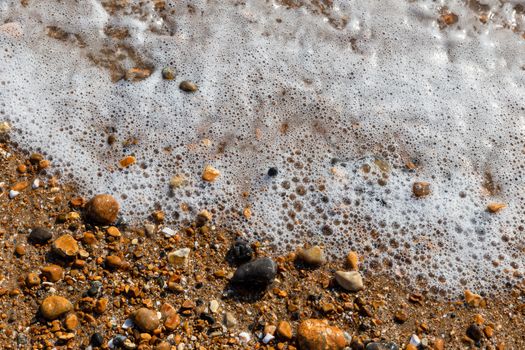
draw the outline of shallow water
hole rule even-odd
[[[120,196],[127,221],[142,220],[155,207],[164,209],[171,219],[188,219],[204,208],[213,209],[216,221],[245,231],[251,238],[271,241],[279,252],[305,242],[326,244],[336,258],[352,248],[364,254],[367,268],[379,269],[440,290],[457,291],[467,287],[489,292],[516,281],[523,270],[524,184],[524,63],[523,10],[518,1],[333,1],[204,2],[168,1],[163,9],[159,1],[142,7],[135,1],[26,2],[0,0],[0,118],[10,121],[15,128],[13,139],[25,148],[45,151],[67,177],[78,182],[85,194],[107,192]],[[431,182],[432,195],[418,200],[411,194],[414,181]],[[222,171],[218,180],[212,184],[201,181],[201,171],[207,163]],[[152,75],[137,81],[126,80],[126,72],[135,66]],[[182,189],[169,190],[169,178],[182,173],[188,182]],[[200,89],[192,94],[178,90],[180,80],[195,81]],[[171,65],[178,71],[175,81],[162,80],[161,69]],[[134,154],[138,163],[124,170],[118,167],[119,159]],[[494,201],[508,206],[497,214],[487,213],[486,206]],[[278,167],[277,177],[267,176],[269,167]],[[110,147],[107,136],[115,134],[117,142]],[[247,207],[252,211],[250,220],[242,214]]]

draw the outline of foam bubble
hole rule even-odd
[[[438,291],[457,291],[466,287],[489,292],[496,286],[513,284],[523,271],[524,164],[523,9],[519,2],[481,1],[414,1],[349,2],[285,1],[211,4],[203,1],[129,2],[88,0],[79,3],[46,1],[30,2],[25,6],[14,0],[0,3],[0,118],[8,120],[18,129],[13,139],[25,148],[44,150],[71,180],[78,181],[86,195],[108,191],[120,197],[125,214],[131,219],[142,219],[154,208],[163,208],[170,219],[187,220],[204,208],[212,210],[217,221],[246,231],[253,239],[267,240],[281,252],[306,242],[326,244],[336,258],[352,247],[365,255],[368,269],[392,272]],[[415,181],[431,182],[432,195],[416,200],[410,191]],[[218,182],[204,183],[199,176],[207,163],[222,171]],[[192,95],[179,90],[178,83],[184,79],[196,82],[200,90]],[[485,210],[489,202],[506,202],[507,208],[494,216]],[[174,174],[184,175],[188,185],[170,190],[169,181]],[[176,81],[163,81],[160,70],[169,65],[177,70]],[[120,170],[118,160],[129,155],[135,156],[138,164]],[[276,177],[266,175],[270,166],[279,169]],[[248,207],[253,213],[249,221],[242,213]],[[111,134],[118,141],[111,145],[106,141]]]

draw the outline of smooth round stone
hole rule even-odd
[[[156,311],[145,308],[140,308],[134,313],[133,318],[134,324],[141,330],[145,332],[150,332],[154,330],[159,326],[160,322],[158,315]]]
[[[236,270],[231,280],[234,284],[241,284],[247,287],[253,286],[260,287],[266,286],[272,283],[277,273],[277,268],[276,263],[271,259],[266,257],[264,258],[260,258],[242,265]]]
[[[29,235],[29,240],[32,242],[42,244],[48,242],[52,237],[52,233],[49,229],[42,227],[37,227],[32,229]]]
[[[359,272],[355,271],[337,271],[335,274],[335,278],[338,284],[344,289],[351,292],[356,292],[362,290],[364,287],[362,278]]]
[[[88,201],[85,208],[86,218],[94,224],[105,225],[110,225],[114,223],[117,219],[120,210],[120,206],[116,199],[112,196],[108,194],[99,194],[94,197]]]
[[[325,258],[323,249],[318,246],[314,246],[308,249],[304,249],[299,252],[297,258],[309,265],[313,265],[318,266],[323,264],[326,262],[326,258]]]
[[[48,320],[52,320],[56,319],[65,314],[73,310],[73,306],[71,302],[67,299],[63,297],[54,295],[45,298],[40,307],[40,312],[43,317]]]
[[[300,350],[343,350],[347,344],[347,340],[342,330],[334,326],[330,326],[327,320],[309,319],[300,323],[297,333],[297,338]]]

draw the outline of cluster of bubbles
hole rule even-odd
[[[78,2],[8,0],[0,4],[0,120],[9,120],[16,128],[13,138],[21,147],[46,153],[66,178],[77,183],[85,195],[108,192],[120,197],[127,220],[141,221],[155,209],[163,209],[171,220],[187,221],[203,208],[213,212],[216,223],[246,232],[251,238],[266,241],[280,254],[305,243],[324,244],[335,259],[354,248],[364,256],[367,270],[382,271],[440,293],[457,292],[467,287],[490,294],[516,283],[524,268],[525,111],[523,9],[511,1],[441,1],[367,0],[323,2],[311,1],[210,2],[203,1],[131,2],[89,0]],[[111,69],[132,69],[139,62],[153,68],[150,77],[137,81],[112,79]],[[432,193],[424,198],[414,198],[411,185],[417,181],[429,181]],[[203,182],[200,174],[207,163],[222,172],[214,183]],[[178,86],[181,80],[192,80],[200,87],[194,94],[181,91]],[[162,80],[161,69],[170,65],[177,71],[175,81]],[[496,215],[485,211],[490,202],[506,203],[507,207]],[[123,170],[118,165],[120,158],[135,155],[137,163]],[[185,176],[185,186],[171,189],[169,185],[172,175]],[[442,21],[443,14],[454,14],[453,20]]]

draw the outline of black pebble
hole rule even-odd
[[[99,347],[103,345],[104,341],[103,336],[99,333],[94,333],[91,337],[91,345],[95,347]]]
[[[113,338],[113,345],[117,347],[119,347],[123,346],[127,338],[125,336],[121,335],[118,335]]]
[[[29,240],[35,243],[45,243],[51,239],[52,237],[52,232],[46,228],[40,227],[35,227],[37,228],[33,228],[29,235]]]
[[[466,332],[466,335],[470,338],[474,340],[475,342],[479,342],[482,338],[483,337],[483,333],[481,329],[475,324],[471,324],[468,328]]]
[[[251,260],[253,255],[253,250],[248,242],[248,241],[241,239],[237,239],[227,253],[226,259],[233,264],[239,264],[247,262]]]
[[[265,287],[272,283],[277,273],[277,267],[275,263],[272,259],[266,257],[264,258],[260,258],[240,266],[235,272],[231,280],[232,283],[239,284],[249,287],[253,286],[256,287]]]
[[[272,167],[270,168],[269,168],[268,172],[268,176],[273,177],[277,176],[278,172],[278,169],[276,167]]]

